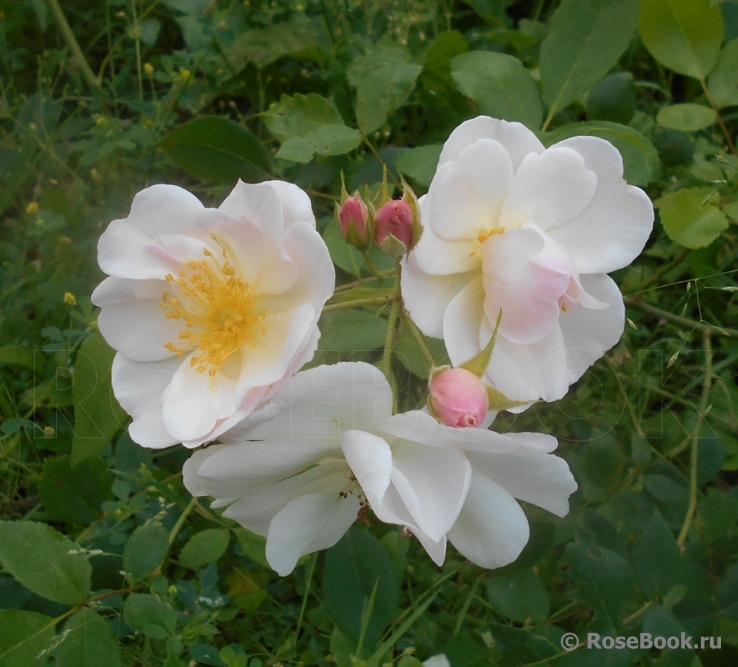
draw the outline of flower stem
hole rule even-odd
[[[412,320],[408,312],[407,312],[403,306],[403,319],[409,331],[415,340],[422,353],[431,366],[432,367],[436,366],[436,363],[431,351],[426,342],[423,335]]]
[[[322,312],[325,313],[357,307],[375,306],[379,305],[381,306],[396,302],[396,296],[393,294],[385,296],[357,299],[340,303],[331,304],[324,306]]]
[[[678,546],[683,549],[693,518],[697,503],[697,494],[698,452],[701,424],[706,415],[712,382],[712,361],[711,332],[703,330],[703,342],[705,357],[705,372],[702,393],[698,410],[697,420],[693,429],[691,441],[690,464],[690,488],[689,503],[686,516],[677,540]]]
[[[714,111],[719,125],[724,135],[729,148],[734,155],[738,155],[735,144],[725,123],[721,115],[718,107],[708,88],[704,79],[700,79],[700,83],[707,99]]]
[[[703,333],[716,334],[734,338],[738,337],[738,330],[727,328],[719,327],[703,322],[698,322],[672,313],[658,308],[649,304],[626,296],[624,300],[627,306],[667,321],[689,330],[698,330]]]
[[[364,260],[368,268],[374,277],[381,277],[380,273],[372,261],[366,249],[361,252],[361,253]]]
[[[398,317],[400,313],[401,302],[400,289],[401,266],[398,259],[396,266],[396,277],[395,284],[393,288],[393,300],[391,309],[389,315],[382,360],[382,368],[392,388],[393,394],[393,414],[397,410],[397,395],[392,368],[391,359],[395,341]]]
[[[169,545],[172,545],[177,535],[183,526],[188,516],[197,505],[197,498],[193,497],[176,522],[169,536]]]

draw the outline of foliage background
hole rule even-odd
[[[373,0],[106,0],[101,3],[0,0],[0,495],[0,666],[230,665],[413,665],[443,651],[455,667],[479,665],[736,665],[738,660],[738,490],[738,430],[736,258],[737,252],[738,3],[731,0]],[[342,298],[382,299],[389,286],[373,278],[361,256],[344,244],[330,220],[344,171],[349,188],[378,186],[383,162],[425,192],[442,143],[457,124],[480,113],[527,123],[548,144],[577,133],[604,136],[621,149],[629,182],[645,187],[658,206],[658,220],[644,256],[615,276],[625,295],[630,325],[620,343],[558,402],[497,419],[495,430],[540,430],[554,434],[580,485],[564,521],[527,506],[532,539],[517,562],[498,571],[481,571],[451,551],[443,568],[434,567],[418,545],[370,519],[326,553],[308,557],[284,580],[266,567],[262,540],[190,498],[180,482],[184,450],[147,451],[132,443],[108,386],[112,352],[97,333],[89,294],[102,277],[95,260],[95,241],[111,219],[126,216],[133,195],[148,184],[171,181],[194,191],[210,206],[219,203],[238,177],[254,181],[276,175],[307,189],[343,286],[320,322],[323,333],[315,364],[353,358],[380,361],[389,310],[377,305],[343,310]],[[720,637],[722,649],[561,650],[564,633],[630,636],[640,633]],[[401,328],[392,358],[403,410],[422,402],[427,369],[408,332]],[[379,270],[392,265],[373,252]],[[443,346],[430,341],[440,362]]]

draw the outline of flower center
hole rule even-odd
[[[498,227],[490,230],[484,231],[480,231],[477,236],[477,240],[479,244],[469,255],[471,257],[475,256],[479,251],[484,242],[489,238],[494,235],[501,234],[505,232],[506,227]]]
[[[262,323],[266,315],[265,311],[254,313],[254,299],[247,282],[238,276],[236,270],[229,261],[226,249],[221,246],[223,260],[219,262],[210,250],[204,248],[203,253],[206,259],[188,261],[176,276],[168,273],[165,277],[179,298],[164,291],[160,305],[165,310],[167,319],[181,319],[185,325],[176,342],[167,342],[164,347],[179,357],[191,351],[200,351],[190,357],[190,364],[200,373],[207,371],[213,377],[232,353],[245,347],[254,348],[253,336],[255,327],[259,326],[263,336],[265,328]]]

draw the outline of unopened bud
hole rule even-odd
[[[379,208],[375,215],[375,241],[386,253],[396,257],[406,254],[414,246],[414,214],[411,206],[408,202],[401,200],[391,200]]]
[[[480,378],[470,371],[463,368],[454,368],[446,367],[438,370],[432,375],[429,385],[429,397],[428,406],[431,413],[439,422],[452,427],[477,427],[484,419],[489,409],[489,400],[487,388]]]
[[[369,213],[368,208],[358,192],[351,196],[345,197],[340,205],[336,204],[336,217],[342,237],[351,245],[364,250],[369,244],[371,239]]]

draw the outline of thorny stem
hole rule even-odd
[[[706,415],[712,382],[712,361],[711,332],[705,331],[703,335],[703,342],[705,357],[705,372],[702,393],[697,418],[692,434],[690,460],[690,488],[689,503],[686,516],[677,540],[678,547],[683,550],[685,541],[691,526],[697,502],[697,491],[698,453],[701,424]]]
[[[393,303],[398,300],[393,289],[393,294],[379,297],[373,297],[362,299],[358,299],[341,303],[331,304],[323,307],[322,313],[332,312],[356,307],[375,306],[384,306],[391,302]]]

